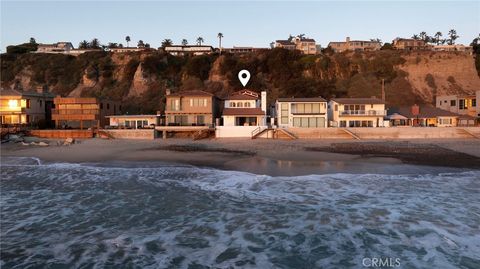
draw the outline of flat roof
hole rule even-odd
[[[144,118],[155,117],[159,117],[159,115],[156,115],[152,114],[150,115],[116,115],[104,116],[107,118]]]
[[[277,101],[280,102],[326,102],[327,100],[321,97],[302,98],[297,98],[293,97],[294,98],[278,98]]]

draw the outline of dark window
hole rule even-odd
[[[107,110],[111,109],[110,108],[110,106],[108,102],[107,104]]]
[[[42,100],[39,100],[39,104],[41,108],[42,106]]]
[[[465,109],[465,100],[464,99],[460,99],[459,102],[459,109]]]
[[[100,103],[100,109],[103,109],[103,103]]]
[[[30,108],[31,104],[30,103],[30,99],[26,99],[26,108]]]
[[[456,106],[456,100],[451,100],[450,102],[450,106]]]
[[[476,107],[476,99],[472,99],[472,107]]]

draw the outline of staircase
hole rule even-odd
[[[96,133],[98,137],[108,139],[115,139],[115,137],[106,131],[98,129],[94,132]]]
[[[279,128],[275,129],[274,133],[275,138],[280,139],[286,139],[293,140],[298,139],[295,135],[284,129],[277,129]]]
[[[262,129],[262,127],[258,127],[252,131],[251,134],[251,139],[255,139],[259,137],[261,135],[269,131],[273,130],[273,128],[268,128]]]
[[[351,131],[347,129],[342,129],[343,131],[351,136],[355,139],[357,140],[361,140],[360,137],[359,137]]]
[[[259,127],[252,131],[251,139],[255,139],[259,137],[263,134],[267,133],[267,138],[276,139],[291,139],[289,140],[297,139],[297,137],[293,134],[284,129],[274,128],[269,128],[261,129],[261,127]],[[272,132],[272,136],[270,137],[268,136],[268,132]]]

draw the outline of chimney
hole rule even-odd
[[[349,43],[350,41],[350,37],[346,37],[346,42]]]
[[[411,107],[411,111],[412,115],[417,116],[418,116],[420,111],[420,107],[416,104],[415,104]]]

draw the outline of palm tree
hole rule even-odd
[[[184,46],[187,46],[188,44],[188,40],[186,39],[182,39],[181,43],[183,47]]]
[[[197,40],[196,39],[198,45],[201,46],[204,41],[203,37],[198,37]]]
[[[449,44],[447,45],[451,45],[455,44],[455,40],[459,38],[459,36],[457,34],[456,30],[452,29],[448,32],[448,34],[449,38],[447,43]]]
[[[36,42],[35,38],[31,37],[29,42],[32,44],[36,44]]]
[[[418,35],[416,34],[415,33],[412,37],[412,39],[417,40],[419,40],[420,39]]]
[[[79,49],[87,49],[90,45],[88,41],[84,40],[80,42],[79,45]]]
[[[129,43],[131,40],[130,36],[126,36],[125,39],[127,43],[127,47],[129,47]]]
[[[109,42],[107,47],[110,49],[114,48],[118,48],[118,44],[116,43]]]
[[[164,39],[162,42],[161,46],[163,47],[161,48],[164,48],[168,46],[171,46],[173,43],[174,42],[170,39]]]
[[[426,40],[427,34],[425,31],[422,31],[419,35],[420,39],[424,41]]]
[[[434,40],[437,45],[439,45],[441,42],[442,33],[440,32],[436,32],[434,36],[435,39]]]
[[[145,48],[150,48],[150,44],[149,43],[145,43]]]
[[[143,40],[139,40],[137,44],[137,47],[141,47],[139,48],[145,47],[144,41]]]
[[[221,43],[222,39],[224,36],[222,33],[218,33],[217,36],[219,39],[219,43],[220,55],[222,52],[222,47]]]
[[[94,38],[90,43],[90,47],[94,49],[96,49],[100,48],[100,41],[96,38]]]

